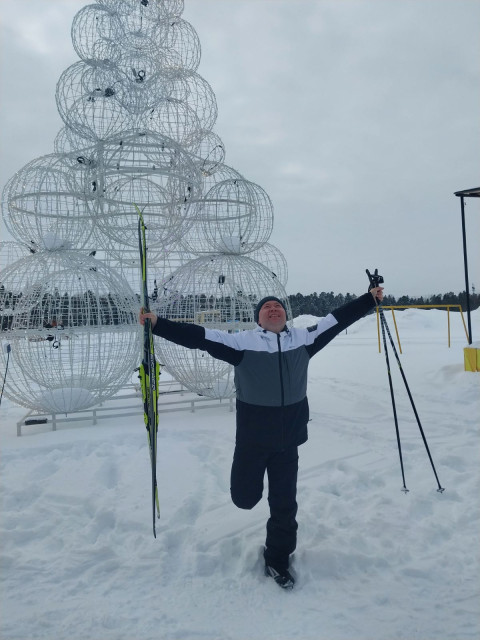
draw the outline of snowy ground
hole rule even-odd
[[[190,413],[162,413],[159,440],[159,482],[162,513],[156,541],[151,534],[149,462],[140,404],[138,417],[65,427],[53,433],[42,427],[25,427],[25,435],[17,439],[15,424],[25,411],[4,400],[1,409],[1,579],[1,640],[44,638],[51,640],[196,640],[308,640],[458,640],[480,638],[479,559],[479,459],[480,373],[463,372],[464,331],[459,316],[452,314],[452,348],[447,348],[447,320],[445,311],[408,310],[397,315],[403,351],[401,358],[424,427],[444,493],[440,494],[396,365],[392,362],[409,494],[403,493],[384,357],[377,350],[375,317],[365,318],[321,352],[311,363],[309,389],[311,409],[310,441],[300,449],[299,506],[299,544],[292,564],[298,580],[293,592],[284,592],[263,576],[260,555],[267,515],[266,499],[251,512],[237,510],[229,500],[229,473],[234,441],[234,415],[225,407]],[[480,314],[473,312],[474,338],[480,336]]]

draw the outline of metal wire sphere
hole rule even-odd
[[[56,91],[56,100],[58,111],[65,124],[83,138],[94,141],[103,140],[113,135],[132,127],[133,121],[132,115],[118,100],[116,94],[117,88],[114,83],[119,71],[114,63],[99,63],[92,65],[80,60],[72,65],[63,72],[58,81]]]
[[[70,246],[83,247],[87,242],[93,230],[93,219],[91,189],[92,176],[91,167],[78,161],[78,157],[74,155],[50,154],[33,160],[15,174],[9,181],[4,189],[3,198],[6,205],[3,212],[5,224],[13,237],[20,241],[33,242],[39,246],[50,249]]]
[[[136,83],[140,83],[162,70],[161,61],[161,56],[159,56],[159,45],[154,39],[150,38],[146,39],[142,46],[129,46],[122,37],[120,41],[122,45],[119,49],[114,61],[122,73],[126,75],[129,79],[132,78]],[[159,23],[155,33],[159,40],[163,42],[164,30],[160,28],[163,23]]]
[[[195,208],[194,220],[183,237],[182,242],[185,249],[197,256],[201,256],[207,254],[217,253],[206,239],[199,217],[199,213],[203,205],[203,200],[207,193],[215,186],[226,180],[244,180],[243,176],[237,171],[231,167],[220,162],[217,166],[209,165],[209,172],[201,171],[202,181],[202,188],[201,195],[195,199],[192,204]],[[197,165],[201,168],[204,161],[195,154],[194,159]]]
[[[122,32],[120,39],[123,41],[123,46],[132,49],[145,51],[152,48],[159,28],[163,31],[163,25],[159,19],[147,20],[139,13],[134,11],[128,14],[119,14],[119,21],[121,26]]]
[[[187,105],[196,113],[201,125],[201,133],[212,129],[217,119],[218,111],[215,95],[209,83],[201,76],[195,72],[185,70],[174,75],[172,85],[172,91],[169,99],[178,101]]]
[[[131,12],[136,9],[141,0],[98,0],[98,4],[108,9],[117,15],[121,14],[125,14],[127,15]]]
[[[67,126],[65,126],[60,129],[55,138],[54,143],[54,151],[58,154],[71,154],[76,153],[80,156],[79,151],[87,147],[91,147],[92,141],[84,138]]]
[[[184,0],[98,0],[99,4],[109,8],[115,12],[127,15],[133,11],[144,11],[144,15],[150,15],[146,12],[157,12],[162,18],[175,17],[179,17],[182,13],[184,9]]]
[[[98,4],[84,6],[76,15],[73,20],[71,30],[71,37],[74,49],[80,58],[84,60],[97,60],[106,61],[114,59],[118,53],[118,48],[121,44],[119,34],[121,27],[114,11],[105,6]]]
[[[198,69],[201,58],[201,44],[197,33],[191,24],[182,19],[172,20],[168,19],[163,22],[166,26],[165,32],[161,34],[161,40],[156,34],[156,39],[160,46],[159,57],[163,68],[167,70],[185,70],[194,72]]]
[[[119,57],[117,63],[118,70],[112,83],[115,88],[117,100],[132,114],[140,114],[155,107],[160,101],[166,99],[171,91],[170,79],[160,74],[160,67],[157,50],[147,53],[126,48]]]
[[[98,0],[99,4],[106,7],[119,16],[124,17],[133,16],[141,26],[141,22],[154,22],[167,16],[164,5],[169,3],[164,0]]]
[[[158,39],[162,40],[168,27],[164,12],[160,9],[160,3],[151,3],[146,6],[139,2],[119,2],[115,0],[113,2],[90,5],[82,9],[76,14],[72,26],[72,40],[76,51],[81,58],[87,61],[100,60],[117,61],[123,50],[152,51],[158,47]]]
[[[200,221],[206,238],[217,251],[237,253],[247,253],[261,247],[270,237],[273,227],[273,206],[268,195],[258,184],[245,180],[235,180],[229,179],[212,187],[203,199],[199,212]]]
[[[183,12],[184,8],[184,0],[161,0],[161,7],[163,14],[167,17],[180,17]]]
[[[202,198],[215,186],[224,181],[229,180],[244,180],[244,176],[235,169],[223,163],[219,163],[218,165],[210,166],[208,171],[202,171]]]
[[[158,80],[159,87],[166,91],[164,98],[160,98],[154,106],[138,116],[137,123],[138,129],[143,127],[174,139],[180,145],[188,147],[205,137],[205,132],[212,128],[216,120],[218,112],[214,93],[206,81],[197,74],[192,72],[171,72],[166,75],[162,75]]]
[[[254,328],[254,310],[258,301],[267,295],[273,295],[284,300],[290,318],[291,312],[286,293],[282,285],[268,268],[248,257],[235,255],[217,255],[198,258],[181,267],[166,281],[153,306],[158,315],[174,321],[200,324],[205,327],[233,332]],[[162,339],[158,338],[159,357],[173,377],[194,392],[211,397],[220,398],[231,397],[234,392],[232,367],[224,362],[216,360],[206,353],[195,350],[190,350]]]
[[[244,179],[229,178],[213,185],[197,204],[198,211],[196,223],[184,239],[185,244],[189,247],[192,252],[200,254],[205,252],[218,253],[246,254],[258,249],[269,239],[273,226],[273,206],[266,192],[258,185]]]
[[[4,270],[8,266],[20,258],[25,257],[29,255],[29,246],[25,243],[9,241],[2,241],[0,244],[0,271]],[[30,245],[33,251],[35,251],[35,245]]]
[[[93,246],[100,248],[96,253],[96,257],[100,258],[110,267],[119,273],[128,283],[133,291],[137,294],[141,294],[141,266],[138,249],[128,248],[124,244],[116,243],[102,233],[95,231],[93,235],[94,239]],[[194,257],[190,254],[179,244],[174,244],[157,248],[152,248],[149,242],[147,253],[148,264],[147,277],[148,290],[154,299],[162,289],[163,283],[174,271]]]
[[[5,394],[19,404],[39,411],[68,412],[84,409],[110,397],[129,380],[138,360],[140,341],[137,316],[138,300],[126,282],[99,260],[70,251],[61,251],[53,253],[42,252],[20,259],[1,273],[0,306],[2,317],[2,335],[11,345],[11,370],[5,384]],[[1,371],[5,370],[3,361]]]
[[[149,285],[149,292],[151,292],[152,300],[155,301],[164,291],[165,283],[169,281],[174,273],[181,267],[187,264],[196,257],[188,252],[180,241],[164,248],[164,250],[158,253],[154,259],[150,261],[151,265],[148,273],[153,286]]]
[[[287,262],[282,252],[275,246],[269,243],[265,243],[258,249],[250,253],[249,257],[266,266],[285,288],[288,280],[288,269]]]
[[[180,145],[185,146],[186,141],[198,136],[202,128],[201,123],[195,111],[186,104],[178,101],[168,98],[158,102],[155,107],[140,114],[136,120],[138,129],[145,128],[152,131],[170,138]]]
[[[225,147],[220,137],[212,131],[201,132],[202,137],[199,140],[197,135],[189,146],[188,141],[185,145],[192,153],[195,162],[198,166],[203,177],[210,176],[216,172],[224,162],[225,158]]]
[[[134,203],[142,210],[149,233],[149,245],[155,249],[171,243],[181,236],[190,222],[190,202],[200,191],[200,175],[187,153],[172,140],[149,132],[133,131],[111,139],[101,146],[101,160],[96,164],[99,169],[96,208],[96,221],[100,230],[115,242],[137,249],[138,245],[137,230],[138,216]]]
[[[121,274],[123,267],[128,269],[135,267],[138,271],[133,280],[127,277],[127,280],[134,291],[138,291],[138,281],[140,278],[140,263],[138,246],[135,248],[126,246],[125,243],[113,240],[111,237],[105,235],[99,227],[95,227],[90,244],[95,253],[96,257],[102,260],[111,267],[117,269]],[[163,247],[156,249],[151,247],[151,244],[148,249],[149,262],[156,261],[163,252]],[[138,232],[137,234],[137,245],[138,243]],[[135,286],[131,285],[135,282]]]

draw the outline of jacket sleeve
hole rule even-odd
[[[364,316],[372,309],[376,306],[375,301],[371,293],[368,292],[353,301],[342,306],[332,312],[332,314],[336,319],[341,328],[340,327],[340,332]]]
[[[194,349],[195,348],[205,350],[204,341],[205,343],[205,331],[203,327],[193,324],[176,322],[159,317],[153,330],[153,334],[185,347]]]
[[[335,324],[318,335],[312,343],[306,347],[311,358],[314,355],[331,341],[335,337],[349,326],[364,316],[369,311],[375,307],[375,301],[371,293],[366,293],[358,298],[340,307],[327,316],[326,319],[330,318]]]
[[[232,347],[208,340],[206,336],[205,328],[195,324],[175,322],[164,318],[158,317],[155,327],[153,329],[153,334],[179,345],[192,349],[199,349],[207,352],[213,357],[227,362],[236,366],[241,360],[244,352],[236,350]]]

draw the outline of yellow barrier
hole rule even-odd
[[[472,372],[480,372],[480,349],[473,347],[465,347],[464,350],[464,370]]]
[[[395,316],[394,309],[423,308],[447,308],[448,339],[448,347],[450,348],[451,344],[450,335],[450,309],[455,308],[459,309],[467,339],[469,339],[461,305],[455,304],[446,305],[439,304],[435,305],[403,305],[381,306],[385,310],[391,310],[400,353],[402,353],[401,345]],[[379,311],[377,306],[376,310],[377,318],[377,325],[378,343],[379,353],[381,352],[380,331],[380,326]]]

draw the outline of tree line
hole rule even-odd
[[[339,307],[353,300],[357,297],[355,294],[335,294],[331,292],[314,293],[306,295],[299,293],[288,296],[292,311],[293,317],[300,315],[310,315],[322,317]],[[385,295],[383,302],[383,306],[408,305],[416,306],[421,305],[461,305],[462,310],[466,311],[466,293],[464,291],[457,294],[450,292],[443,294],[434,294],[429,296],[413,297],[404,295],[397,298],[392,295]],[[477,309],[480,305],[480,294],[472,293],[470,296],[470,306],[471,310]],[[459,309],[452,309],[453,312]]]
[[[37,297],[33,292],[25,301],[22,293],[16,294],[10,291],[6,291],[4,286],[0,284],[0,331],[10,331],[16,319],[16,329],[34,329],[58,327],[64,328],[69,327],[128,324],[136,323],[136,313],[132,299],[124,297],[116,293],[110,293],[99,295],[89,290],[80,294],[69,295],[67,292],[61,295],[57,291],[53,294],[40,292]]]
[[[58,326],[62,327],[128,324],[136,323],[136,314],[132,307],[132,301],[116,294],[106,294],[99,296],[90,291],[75,295],[46,293],[29,299],[29,304],[23,306],[23,313],[17,317],[17,328],[21,327],[25,329]],[[169,304],[163,305],[162,313],[180,320],[199,323],[240,321],[249,322],[253,320],[253,310],[257,302],[257,297],[237,292],[236,296],[219,297],[203,294],[173,296]],[[314,293],[306,295],[299,293],[288,296],[293,316],[308,315],[323,317],[335,309],[355,299],[355,294],[335,294],[331,292]],[[462,309],[466,310],[466,296],[464,291],[458,294],[449,293],[418,297],[385,295],[383,306],[408,305],[461,305]],[[22,307],[23,295],[8,291],[0,284],[0,331],[11,330],[17,306]],[[470,306],[473,311],[480,306],[480,294],[472,293],[470,297]]]

